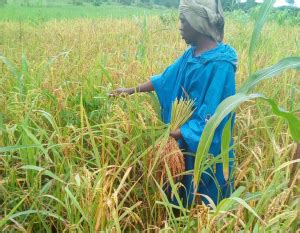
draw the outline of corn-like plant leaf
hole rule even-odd
[[[223,171],[224,179],[227,181],[229,177],[229,154],[230,150],[231,134],[231,123],[232,115],[228,121],[227,121],[222,134],[221,150],[223,167]]]
[[[210,119],[207,123],[202,133],[196,154],[194,172],[194,185],[196,189],[200,180],[201,175],[204,170],[203,162],[207,158],[209,149],[216,129],[224,118],[231,112],[235,110],[239,105],[250,100],[258,98],[265,101],[269,103],[275,115],[283,118],[288,121],[290,131],[293,139],[298,142],[300,141],[300,120],[294,112],[289,112],[279,108],[275,101],[266,97],[261,94],[247,94],[240,93],[229,97],[222,102],[218,107],[214,115]]]
[[[201,174],[203,171],[202,167],[204,161],[207,156],[215,131],[218,126],[226,116],[230,113],[238,106],[243,103],[261,96],[260,94],[253,94],[247,95],[242,93],[238,93],[237,95],[231,96],[226,99],[219,105],[214,114],[206,124],[201,136],[199,144],[197,149],[194,168],[194,183],[196,187],[200,180]]]
[[[276,0],[265,0],[262,5],[260,9],[259,16],[257,20],[256,21],[255,26],[253,31],[252,36],[250,43],[249,52],[249,64],[250,74],[252,73],[253,57],[255,48],[257,44],[260,34],[265,23],[267,19],[268,15],[272,9],[272,7]]]
[[[261,70],[251,75],[243,84],[239,90],[239,92],[246,93],[247,93],[253,88],[260,82],[264,80],[272,78],[275,76],[288,69],[300,69],[300,57],[288,57],[281,60],[276,64],[270,67]]]
[[[277,116],[284,118],[288,123],[289,127],[289,130],[294,141],[296,142],[300,142],[300,118],[298,117],[297,117],[296,113],[286,111],[278,107],[274,100],[264,97],[260,97],[263,99],[268,102],[271,106],[274,114]]]

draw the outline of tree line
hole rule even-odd
[[[82,5],[86,3],[92,4],[96,6],[98,6],[104,3],[117,3],[125,5],[134,5],[146,7],[151,8],[157,6],[163,6],[169,8],[178,8],[180,1],[181,0],[65,0],[72,4],[77,5]],[[238,9],[246,11],[258,5],[255,0],[246,0],[248,1],[242,3],[240,0],[221,0],[223,8],[226,11],[233,11]],[[17,1],[26,5],[30,5],[34,2],[41,4],[46,2],[49,3],[53,2],[58,0],[13,0],[13,2],[17,2]],[[0,6],[3,5],[7,4],[9,2],[6,0],[0,0]],[[286,2],[290,4],[294,4],[295,0],[285,0]]]

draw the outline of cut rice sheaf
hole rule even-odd
[[[160,181],[167,180],[167,173],[166,166],[168,166],[171,174],[175,181],[178,181],[183,177],[179,175],[185,171],[185,167],[184,156],[178,145],[177,141],[170,136],[165,144],[159,143],[156,149],[159,153],[160,158],[159,162],[158,171],[158,177]],[[193,109],[194,101],[190,100],[184,100],[182,99],[178,100],[177,99],[173,102],[172,106],[171,121],[169,127],[169,131],[167,132],[173,131],[180,128],[192,115],[194,110]]]

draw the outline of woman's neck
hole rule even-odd
[[[196,48],[195,51],[194,56],[197,56],[205,52],[206,51],[210,50],[216,47],[217,47],[217,42],[210,38],[211,37],[206,36],[202,36],[200,37],[199,37],[195,44],[194,44]]]

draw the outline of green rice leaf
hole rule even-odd
[[[18,73],[18,72],[14,65],[5,57],[1,55],[0,56],[0,60],[6,65],[8,69],[14,76],[18,81],[20,77],[20,75]]]
[[[0,153],[11,152],[18,150],[24,149],[35,148],[40,148],[41,146],[41,144],[35,144],[37,145],[32,144],[34,145],[17,145],[4,147],[0,147]]]
[[[68,187],[65,187],[66,194],[68,195],[74,205],[79,211],[84,219],[87,221],[88,221],[88,220],[85,213],[78,202],[76,198],[73,194]]]
[[[28,211],[19,212],[14,214],[9,217],[11,218],[15,218],[20,216],[27,215],[25,216],[32,214],[41,214],[46,216],[55,218],[63,222],[65,222],[65,220],[60,216],[56,214],[49,211],[43,210],[26,210]]]
[[[8,221],[8,220],[14,216],[14,212],[16,212],[19,207],[19,205],[20,207],[22,203],[27,199],[28,195],[26,195],[11,211],[5,216],[0,221],[0,228],[5,225]]]
[[[41,172],[45,175],[46,175],[64,184],[65,184],[65,182],[57,176],[50,171],[45,169],[45,168],[40,167],[32,165],[24,165],[26,166],[22,166],[21,169],[28,170],[32,170],[36,171]]]
[[[237,202],[247,209],[256,217],[265,225],[266,225],[266,223],[252,208],[242,199],[238,197],[230,197],[228,198]]]

